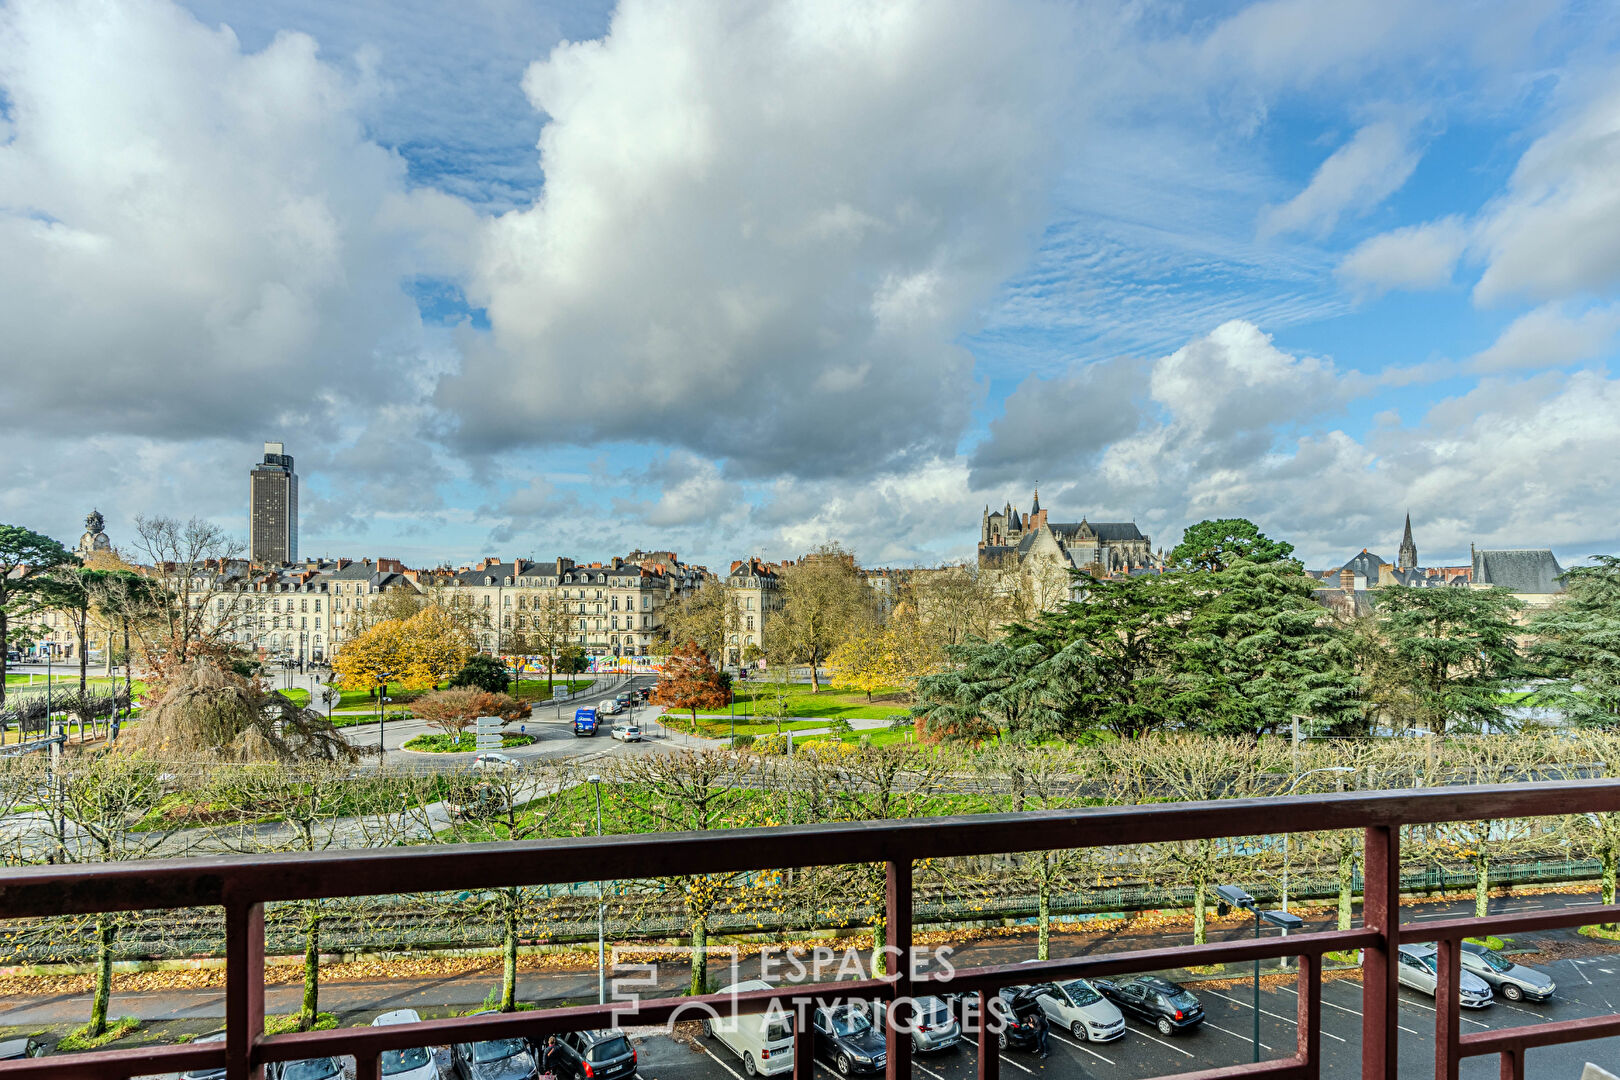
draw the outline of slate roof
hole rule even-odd
[[[1134,522],[1121,522],[1117,523],[1103,522],[1094,523],[1086,522],[1077,523],[1049,523],[1053,532],[1066,538],[1077,532],[1085,525],[1090,528],[1099,540],[1110,542],[1145,541],[1145,537]]]
[[[1535,594],[1559,593],[1565,591],[1560,579],[1564,572],[1550,549],[1510,549],[1506,550],[1475,550],[1473,564],[1473,583],[1505,587],[1516,593]]]

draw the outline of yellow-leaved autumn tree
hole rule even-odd
[[[408,619],[384,619],[345,644],[334,658],[333,668],[344,690],[372,690],[383,682],[396,680],[409,690],[429,690],[448,679],[460,669],[472,651],[470,642],[451,614],[438,605],[428,605]]]
[[[342,689],[370,691],[392,678],[398,678],[404,665],[403,652],[405,645],[404,620],[386,619],[374,624],[342,645],[332,661],[332,667]]]

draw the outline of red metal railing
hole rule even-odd
[[[267,1063],[346,1054],[356,1057],[358,1080],[377,1080],[381,1052],[448,1042],[547,1035],[612,1025],[622,1003],[432,1021],[411,1025],[264,1036],[264,903],[275,901],[567,883],[583,878],[630,879],[853,863],[885,863],[887,936],[894,975],[865,981],[796,985],[748,994],[645,1000],[636,1009],[636,1021],[656,1025],[702,1004],[753,1013],[818,997],[864,997],[900,1003],[890,1011],[887,1076],[910,1077],[911,1039],[900,1030],[907,997],[947,989],[940,975],[910,975],[912,868],[917,860],[1295,832],[1366,829],[1362,928],[955,971],[948,990],[978,994],[980,1016],[999,987],[1059,977],[1083,977],[1279,957],[1298,957],[1298,1042],[1292,1057],[1183,1075],[1197,1077],[1317,1078],[1320,1067],[1321,957],[1325,952],[1363,950],[1362,1077],[1373,1080],[1396,1076],[1397,991],[1394,948],[1403,941],[1437,941],[1441,953],[1436,1018],[1436,1077],[1455,1078],[1462,1056],[1499,1055],[1503,1078],[1523,1078],[1526,1049],[1620,1034],[1620,1015],[1460,1035],[1458,1015],[1459,944],[1465,937],[1620,921],[1620,905],[1525,916],[1513,915],[1402,926],[1399,922],[1400,827],[1411,824],[1620,811],[1620,780],[1274,798],[680,834],[663,834],[439,847],[346,850],[252,858],[224,857],[17,869],[0,881],[0,919],[223,905],[227,930],[226,1039],[225,1043],[106,1051],[0,1064],[0,1080],[123,1080],[134,1075],[225,1067],[228,1080],[249,1080]],[[796,1025],[795,1078],[813,1076],[809,1024]],[[979,1039],[979,1078],[995,1080],[1000,1067],[996,1039]]]

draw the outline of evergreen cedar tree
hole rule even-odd
[[[1239,560],[1260,563],[1278,562],[1293,557],[1293,544],[1268,538],[1250,520],[1238,518],[1201,521],[1185,530],[1181,543],[1171,551],[1169,561],[1177,566],[1216,571],[1226,569]]]
[[[452,689],[470,688],[486,691],[492,694],[501,694],[507,691],[510,680],[504,663],[497,657],[479,653],[470,656],[459,672],[450,680],[449,685]]]
[[[16,525],[0,524],[0,705],[5,699],[6,650],[11,644],[10,621],[33,614],[38,608],[43,581],[38,571],[66,564],[72,561],[72,556],[65,547],[51,538]],[[11,576],[25,566],[31,572],[25,576]]]
[[[653,703],[672,709],[689,710],[695,731],[697,723],[697,710],[722,709],[731,702],[730,677],[716,670],[703,650],[693,642],[688,642],[669,653],[652,699]]]

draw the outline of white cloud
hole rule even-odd
[[[1488,209],[1478,226],[1478,241],[1488,263],[1473,292],[1478,302],[1488,304],[1516,295],[1547,299],[1610,291],[1620,280],[1620,84],[1588,102],[1579,112],[1536,141],[1520,159],[1506,193]]]
[[[1030,374],[1004,401],[1001,416],[991,421],[988,438],[973,451],[971,484],[976,488],[989,488],[1015,480],[1027,483],[1044,475],[1060,475],[1078,468],[1113,441],[1136,430],[1141,420],[1135,399],[1146,390],[1146,365],[1123,360],[1076,367],[1067,374],[1048,379]]]
[[[1264,236],[1315,229],[1324,234],[1332,231],[1342,213],[1369,210],[1404,185],[1422,156],[1411,144],[1410,126],[1386,119],[1366,125],[1319,166],[1307,187],[1284,205],[1269,208],[1261,215],[1260,234]]]
[[[1400,228],[1373,237],[1361,243],[1344,258],[1337,269],[1338,277],[1353,289],[1364,294],[1375,294],[1394,289],[1421,290],[1441,288],[1449,284],[1457,264],[1467,245],[1467,232],[1460,218],[1452,216],[1434,222]]]
[[[1472,371],[1487,374],[1516,369],[1554,367],[1590,360],[1602,354],[1620,328],[1620,307],[1596,307],[1578,315],[1569,314],[1561,304],[1546,304],[1514,320],[1492,345],[1474,356],[1469,363]]]
[[[487,338],[467,336],[464,371],[445,380],[437,399],[461,418],[463,443],[474,449],[571,441],[648,440],[730,460],[732,469],[752,475],[862,473],[951,452],[977,397],[970,356],[955,340],[1002,277],[1015,268],[1040,220],[1051,159],[1050,124],[1068,77],[1059,51],[1069,32],[1066,13],[1038,5],[904,3],[877,7],[810,0],[767,7],[683,9],[626,0],[602,40],[560,46],[524,78],[530,98],[549,118],[539,143],[547,183],[537,204],[491,222],[471,292],[493,325]]]

